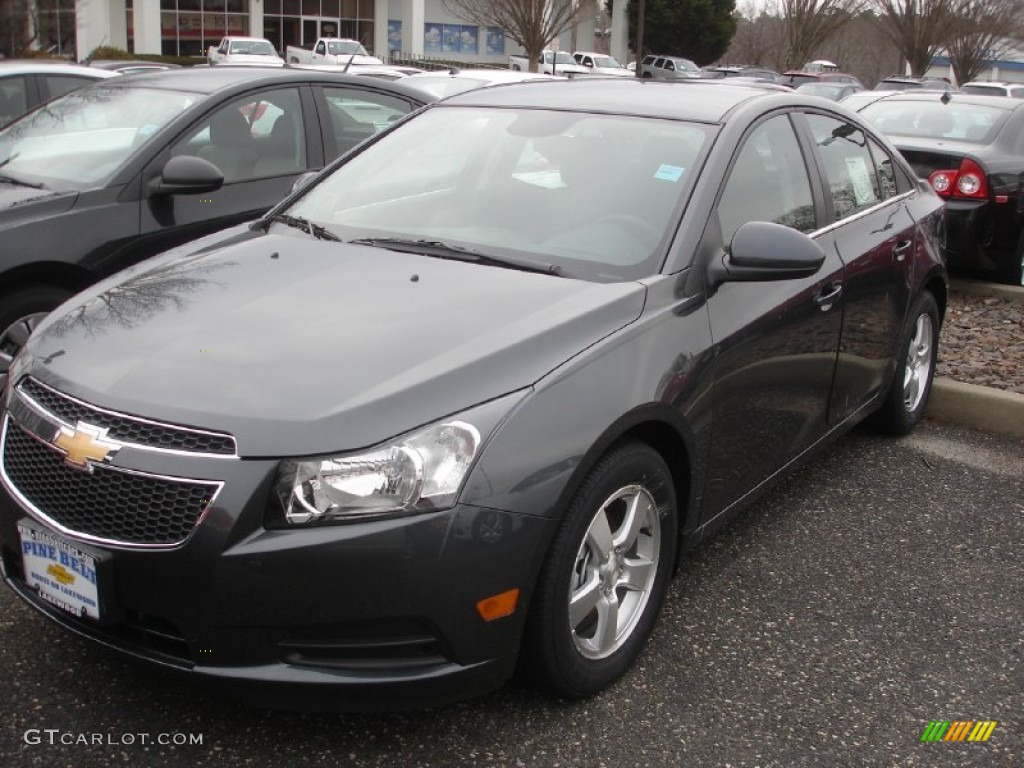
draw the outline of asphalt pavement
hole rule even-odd
[[[811,462],[691,554],[675,581],[660,623],[640,664],[613,688],[583,703],[556,702],[513,683],[492,695],[438,711],[393,715],[311,715],[260,711],[203,693],[177,678],[131,663],[65,633],[16,601],[7,588],[0,591],[0,661],[5,677],[0,705],[0,765],[5,766],[502,766],[607,766],[761,766],[1024,766],[1024,442],[927,422],[908,438],[892,441],[858,429]],[[930,721],[997,721],[988,742],[921,742]],[[199,736],[201,744],[172,745]]]

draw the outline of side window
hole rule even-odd
[[[347,152],[359,143],[387,127],[410,111],[411,107],[409,103],[393,96],[355,88],[335,87],[325,87],[323,90],[336,144],[335,154],[327,159],[329,161]]]
[[[27,79],[23,77],[9,77],[0,79],[0,127],[26,112],[28,108],[27,99]]]
[[[218,49],[219,53],[227,55],[228,51],[229,43],[229,40],[226,38],[222,40]]]
[[[74,76],[66,76],[46,75],[42,80],[44,92],[41,97],[45,100],[48,100],[56,98],[92,82],[92,78],[85,78]]]
[[[787,116],[781,115],[772,118],[759,125],[746,139],[736,158],[718,204],[718,215],[724,243],[728,245],[739,226],[750,221],[763,221],[784,224],[805,233],[816,230],[816,220],[809,176],[797,139]]]
[[[854,125],[821,115],[807,115],[817,149],[823,161],[837,221],[880,202],[882,198],[874,162],[869,151],[865,134]]]
[[[674,62],[670,61],[666,61],[666,69],[669,71],[674,71],[675,67]]]
[[[888,199],[897,195],[897,186],[892,157],[874,140],[869,139],[869,145],[879,183],[879,187],[882,199]]]
[[[222,106],[198,124],[172,147],[172,155],[188,154],[207,159],[223,172],[226,184],[271,176],[298,174],[308,168],[304,128],[299,91],[294,88],[284,88],[247,95]]]
[[[322,55],[326,53],[326,48],[325,44],[321,39],[316,45],[315,49],[315,53]]]
[[[1010,92],[1011,97],[1016,98],[1024,98],[1024,88],[1013,88]]]

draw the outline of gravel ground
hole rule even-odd
[[[937,375],[951,378],[957,381],[1002,389],[1024,394],[1024,302],[992,297],[972,295],[951,290],[947,312],[941,335],[938,356]]]

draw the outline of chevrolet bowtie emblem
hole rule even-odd
[[[113,455],[121,448],[120,444],[106,439],[108,428],[100,428],[78,421],[74,431],[62,426],[55,436],[52,444],[63,452],[65,464],[73,468],[93,473],[93,463],[101,463]]]

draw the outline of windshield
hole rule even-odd
[[[193,93],[111,85],[99,85],[76,90],[45,105],[24,119],[0,131],[0,172],[5,176],[59,190],[101,186],[161,128],[203,97]]]
[[[608,56],[594,56],[594,62],[596,67],[605,68],[621,68],[621,64],[615,58]]]
[[[699,72],[700,68],[693,62],[687,59],[674,59],[676,66],[679,71],[688,71]]]
[[[361,55],[368,55],[367,51],[362,45],[355,41],[333,41],[328,44],[328,53],[335,55],[343,54],[348,55],[354,54]]]
[[[289,216],[316,224],[342,240],[391,238],[455,246],[493,257],[514,258],[520,262],[554,266],[565,276],[602,281],[637,279],[658,272],[679,207],[693,183],[694,171],[714,129],[708,126],[647,118],[522,109],[438,106],[397,127],[340,166],[286,210]],[[285,234],[303,236],[300,229],[280,227]]]
[[[278,56],[272,45],[267,41],[236,41],[231,44],[230,51],[231,54],[236,54]]]
[[[880,100],[863,108],[860,113],[870,121],[884,134],[913,137],[950,139],[985,145],[990,142],[1009,113],[1005,110],[952,101],[944,105],[936,95],[934,102]]]

